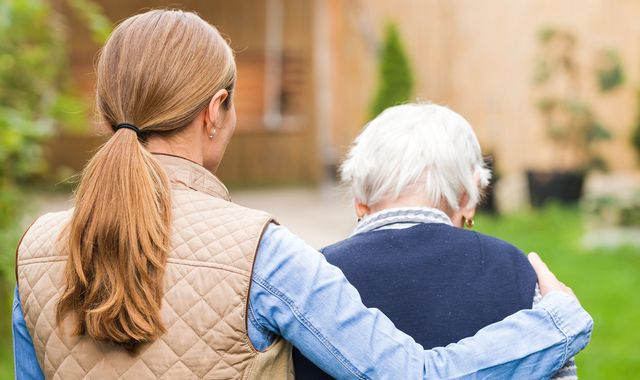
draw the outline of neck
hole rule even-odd
[[[447,207],[443,207],[439,205],[435,205],[431,202],[427,200],[421,195],[409,195],[403,196],[393,200],[387,200],[380,202],[375,205],[370,207],[370,214],[375,213],[386,209],[406,207],[417,207],[434,208],[439,210],[443,212],[451,218],[453,214],[452,210]]]
[[[201,150],[197,149],[193,149],[193,146],[189,147],[189,145],[175,139],[177,141],[169,141],[169,139],[157,137],[151,137],[146,144],[146,147],[149,152],[176,156],[184,158],[203,166],[204,160]]]

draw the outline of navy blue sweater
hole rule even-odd
[[[523,253],[511,244],[486,235],[442,224],[431,223],[418,225],[405,229],[391,229],[372,231],[359,234],[325,248],[323,252],[330,263],[342,269],[346,277],[358,290],[365,306],[378,308],[388,316],[399,329],[410,335],[426,348],[440,347],[473,335],[483,327],[501,320],[519,310],[531,308],[536,284],[536,275]],[[330,378],[294,349],[294,360],[297,379],[319,379]]]

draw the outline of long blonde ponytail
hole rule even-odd
[[[97,69],[97,107],[102,119],[112,127],[125,122],[137,126],[141,133],[129,129],[118,129],[88,163],[77,191],[72,218],[62,238],[68,248],[68,261],[65,274],[65,290],[57,305],[57,322],[61,323],[68,314],[74,317],[74,334],[85,334],[97,340],[116,342],[130,349],[155,339],[166,331],[161,316],[164,268],[170,248],[171,202],[168,178],[156,159],[144,148],[144,140],[150,136],[175,134],[190,123],[206,106],[216,91],[224,88],[231,92],[235,81],[235,65],[231,49],[215,28],[191,12],[155,10],[129,18],[117,27],[102,50]]]

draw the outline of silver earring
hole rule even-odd
[[[218,130],[214,127],[213,129],[212,127],[212,130],[209,136],[210,139],[213,139],[217,131]]]

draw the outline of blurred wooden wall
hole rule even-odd
[[[176,6],[197,11],[229,37],[237,55],[239,76],[236,102],[238,110],[238,129],[218,174],[227,182],[245,184],[314,183],[321,178],[321,164],[337,164],[354,138],[367,121],[369,105],[376,87],[376,62],[385,22],[398,23],[416,78],[415,98],[447,105],[468,119],[476,131],[484,151],[497,155],[498,169],[504,173],[517,173],[529,168],[553,168],[558,158],[535,106],[538,95],[532,79],[539,51],[537,33],[546,26],[572,31],[578,39],[578,56],[585,78],[593,77],[595,53],[611,48],[620,54],[625,71],[625,85],[602,97],[592,83],[584,88],[585,96],[602,122],[613,131],[613,139],[600,145],[599,149],[613,171],[637,171],[636,158],[628,140],[637,111],[636,94],[640,81],[640,2],[629,0],[396,0],[284,0],[283,49],[282,107],[289,110],[277,128],[270,129],[265,126],[265,35],[268,0],[218,1],[184,1],[178,4],[167,1],[119,0],[98,0],[110,18],[116,22],[149,7]],[[80,22],[71,23],[71,52],[73,77],[90,99],[93,86],[92,62],[97,50]]]
[[[585,79],[584,94],[599,118],[613,133],[613,140],[600,144],[599,149],[612,170],[621,172],[638,170],[636,158],[629,142],[634,117],[640,110],[636,104],[636,96],[640,83],[640,2],[630,0],[398,0],[321,0],[331,9],[332,41],[332,71],[337,73],[333,83],[334,100],[331,107],[337,116],[332,122],[331,137],[340,157],[367,120],[369,105],[376,87],[376,71],[377,53],[385,23],[390,21],[398,24],[403,42],[408,52],[416,79],[415,97],[449,106],[469,120],[478,136],[484,151],[495,153],[501,172],[519,172],[529,168],[554,168],[557,158],[535,104],[539,95],[533,83],[535,65],[539,52],[537,36],[541,28],[550,27],[567,30],[575,34],[578,45],[577,57]],[[625,85],[602,97],[593,84],[595,65],[594,55],[605,48],[619,52],[625,71]]]
[[[216,26],[230,42],[235,51],[238,70],[238,80],[235,100],[238,116],[238,126],[217,175],[227,184],[243,186],[316,183],[319,179],[320,165],[316,149],[316,131],[314,120],[313,66],[311,45],[313,18],[310,3],[305,1],[281,0],[282,10],[282,61],[283,69],[279,99],[283,111],[282,118],[276,125],[266,126],[264,116],[267,102],[265,87],[267,8],[269,0],[223,1],[202,1],[190,0],[181,2],[140,0],[96,0],[110,20],[117,22],[142,11],[154,8],[178,8],[197,12],[203,18]],[[95,80],[93,63],[99,47],[91,41],[89,32],[83,24],[62,1],[56,1],[57,6],[70,18],[70,57],[72,77],[77,86],[88,99],[92,99]],[[87,132],[87,137],[62,135],[52,141],[48,149],[53,166],[65,166],[76,170],[81,167],[101,140],[91,136],[93,132]]]

